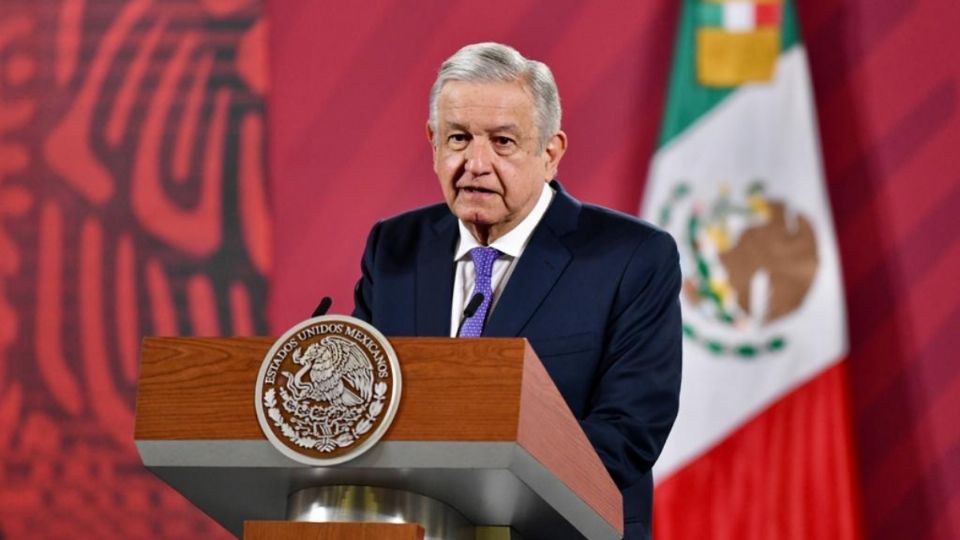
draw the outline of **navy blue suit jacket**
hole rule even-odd
[[[531,238],[484,329],[484,337],[527,337],[623,494],[625,521],[631,537],[648,537],[652,498],[651,469],[661,450],[677,413],[681,371],[681,323],[678,297],[681,279],[675,242],[668,234],[635,218],[574,200],[554,182],[557,194]],[[387,336],[449,336],[455,266],[453,256],[459,233],[457,222],[445,204],[418,209],[377,223],[370,233],[362,262],[362,276],[356,287],[354,316],[370,322]]]

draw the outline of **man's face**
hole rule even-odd
[[[551,138],[544,151],[540,151],[533,99],[522,83],[449,81],[444,85],[438,99],[437,134],[428,127],[428,135],[434,143],[434,170],[438,176],[445,199],[453,214],[466,223],[480,242],[489,243],[515,227],[535,206],[545,182],[554,178],[559,161],[566,147],[566,136],[561,132]]]

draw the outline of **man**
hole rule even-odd
[[[621,491],[624,499],[625,539],[649,538],[652,495],[651,469],[664,443],[677,413],[681,363],[679,294],[680,278],[676,245],[669,235],[634,218],[576,201],[554,179],[569,140],[560,127],[560,101],[550,69],[501,44],[484,43],[466,46],[444,62],[432,90],[427,135],[433,150],[434,166],[446,203],[415,210],[376,224],[369,237],[356,290],[354,316],[370,322],[387,335],[449,336],[522,336],[528,338]]]

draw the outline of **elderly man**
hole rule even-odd
[[[427,134],[445,203],[418,209],[377,223],[370,233],[355,294],[355,316],[370,322],[387,335],[448,336],[523,336],[529,340],[623,494],[625,526],[627,539],[649,538],[652,501],[651,469],[676,418],[681,371],[680,278],[676,245],[668,234],[629,216],[576,201],[554,180],[569,140],[560,128],[561,112],[557,89],[549,68],[502,44],[484,43],[466,46],[443,63],[431,92]]]

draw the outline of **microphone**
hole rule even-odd
[[[330,308],[332,304],[332,300],[329,296],[324,296],[317,307],[314,311],[311,317],[316,317],[320,316],[325,315]]]
[[[457,330],[456,336],[459,336],[466,319],[472,317],[483,302],[485,298],[483,294],[478,292],[470,300],[464,310]]]

